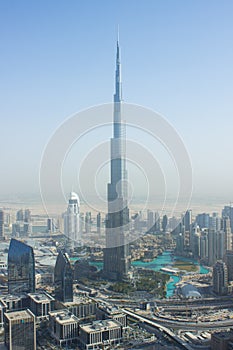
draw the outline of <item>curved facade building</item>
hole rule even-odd
[[[69,258],[67,253],[60,251],[57,258],[54,271],[55,294],[55,298],[60,301],[67,302],[72,302],[73,300],[73,270],[70,263]]]
[[[15,294],[23,292],[30,293],[35,292],[35,264],[33,248],[22,242],[15,239],[11,239],[8,254],[8,292],[11,294]]]

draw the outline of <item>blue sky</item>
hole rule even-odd
[[[194,178],[194,195],[199,197],[208,196],[222,197],[232,201],[233,195],[233,165],[231,160],[233,121],[232,103],[233,83],[233,44],[232,1],[199,0],[93,1],[62,1],[0,0],[0,7],[0,66],[1,166],[0,197],[17,193],[37,193],[39,189],[38,182],[39,165],[42,153],[47,141],[58,126],[70,115],[82,109],[101,103],[111,102],[114,88],[115,42],[118,23],[120,27],[120,39],[122,51],[123,100],[151,108],[165,116],[181,135],[192,159]]]

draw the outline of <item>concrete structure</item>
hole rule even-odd
[[[28,307],[29,305],[29,299],[27,295],[26,294],[16,295],[7,294],[7,295],[2,296],[1,295],[0,300],[5,306],[7,311],[20,310]]]
[[[106,247],[104,250],[104,265],[103,270],[105,277],[111,280],[122,280],[128,278],[128,274],[130,263],[129,247],[126,242],[125,235],[128,230],[129,218],[129,211],[127,201],[128,192],[127,185],[126,156],[125,158],[125,126],[122,120],[121,114],[122,92],[120,53],[119,40],[117,42],[116,67],[114,103],[114,112],[113,137],[111,140],[111,181],[108,185],[108,212],[106,222]]]
[[[122,328],[121,324],[117,321],[113,320],[105,320],[103,321],[96,321],[92,323],[80,325],[79,334],[79,341],[81,349],[89,350],[92,349],[98,349],[102,347],[107,345],[109,346],[119,344],[122,340]]]
[[[41,293],[30,293],[28,294],[29,298],[29,307],[30,309],[36,317],[36,320],[39,321],[48,318],[49,312],[54,310],[54,307],[55,299],[51,296],[45,292]]]
[[[98,320],[102,320],[111,319],[118,321],[122,326],[123,328],[127,327],[127,317],[125,313],[124,313],[116,307],[115,307],[111,305],[103,304],[99,304],[97,309],[96,312],[96,317]]]
[[[78,337],[79,319],[74,315],[70,312],[68,310],[64,309],[65,310],[53,311],[49,312],[49,327],[51,335],[56,341],[60,346],[65,345],[67,345],[73,343],[77,343]]]
[[[80,319],[82,319],[95,318],[96,314],[97,306],[97,302],[87,297],[74,297],[74,298],[73,302],[68,302],[60,303],[61,307],[65,308],[70,312]]]
[[[36,332],[35,317],[30,310],[23,310],[21,311],[16,311],[5,313],[4,323],[5,339],[5,345],[8,350],[17,350],[19,349],[36,350]]]

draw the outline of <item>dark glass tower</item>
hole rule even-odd
[[[8,292],[11,294],[15,294],[23,292],[30,293],[35,292],[35,264],[33,248],[22,242],[15,239],[11,239],[8,255]]]
[[[117,41],[116,66],[115,84],[114,105],[113,136],[111,139],[111,181],[108,185],[108,211],[106,223],[106,247],[104,250],[104,266],[103,271],[106,278],[113,280],[122,280],[127,278],[130,263],[129,250],[128,244],[126,244],[125,236],[128,229],[129,217],[129,213],[127,201],[127,181],[126,160],[125,155],[126,149],[125,145],[126,141],[125,134],[125,125],[121,118],[122,92],[121,71],[119,39]]]
[[[73,300],[73,272],[69,259],[68,254],[64,252],[60,251],[57,258],[55,266],[54,274],[55,292],[55,298],[60,301],[67,302],[72,302]]]

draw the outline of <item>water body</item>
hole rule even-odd
[[[173,256],[173,254],[169,251],[164,251],[163,254],[159,256],[150,262],[136,261],[132,262],[132,266],[147,268],[155,271],[159,271],[162,267],[174,265],[173,264],[176,259],[183,261],[189,262],[199,266],[199,273],[204,274],[208,273],[209,271],[208,269],[201,265],[196,261],[192,259],[182,257],[178,256]],[[178,276],[167,273],[169,276],[170,274],[170,280],[167,284],[166,289],[167,287],[166,297],[168,298],[172,296],[175,290],[175,285],[180,281],[180,277]],[[92,262],[91,265],[95,265],[98,269],[102,269],[104,263],[100,262]]]

